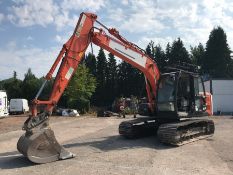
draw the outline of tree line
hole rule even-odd
[[[122,61],[117,62],[113,54],[110,53],[106,56],[104,51],[101,47],[97,56],[90,53],[86,55],[70,82],[58,105],[60,106],[67,107],[77,108],[81,111],[84,112],[89,110],[90,105],[97,106],[107,106],[111,104],[116,97],[129,97],[132,95],[139,97],[146,96],[144,75],[139,71],[126,62]],[[150,56],[157,64],[161,72],[165,71],[165,66],[169,66],[183,62],[196,65],[200,67],[200,72],[207,78],[233,78],[233,61],[231,57],[231,51],[227,42],[227,35],[221,27],[216,27],[211,32],[208,40],[205,46],[200,43],[196,46],[190,46],[190,52],[186,49],[182,40],[178,38],[171,43],[167,43],[166,48],[162,48],[161,45],[155,45],[153,41],[150,42],[145,49],[146,54]],[[43,81],[43,77],[38,79],[32,72],[30,68],[22,80],[17,79],[17,73],[14,72],[13,77],[9,79],[0,82],[0,89],[6,89],[8,94],[9,98],[25,98],[29,100],[33,99],[36,93]],[[52,87],[53,79],[46,86],[41,99],[45,99],[48,98]]]

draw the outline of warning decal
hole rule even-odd
[[[70,67],[65,76],[66,79],[69,80],[74,70],[74,68]]]

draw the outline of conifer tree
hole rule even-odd
[[[94,104],[99,106],[103,106],[106,105],[107,101],[106,89],[107,71],[107,60],[104,52],[102,48],[100,48],[97,58],[96,74],[96,78],[97,84],[96,91],[94,95]]]
[[[169,60],[169,64],[179,64],[180,62],[191,63],[191,58],[190,60],[189,54],[185,47],[184,46],[184,45],[181,39],[179,37],[178,39],[173,41],[171,48],[170,56]]]
[[[227,42],[227,38],[226,34],[222,28],[221,27],[217,27],[212,30],[209,36],[209,38],[206,44],[206,49],[205,56],[203,62],[203,64],[204,72],[215,78],[223,78],[228,77],[229,66],[231,65],[231,61],[232,61],[230,56],[231,52]]]

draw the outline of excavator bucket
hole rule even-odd
[[[17,144],[17,148],[20,153],[21,153],[31,161],[35,163],[39,163],[39,164],[43,163],[47,163],[59,160],[65,160],[63,159],[73,158],[75,155],[70,152],[66,150],[58,143],[52,130],[48,128],[48,129],[39,130],[33,133],[34,134],[27,132],[21,136]]]
[[[32,162],[40,164],[45,163],[54,162],[52,161],[62,160],[70,158],[73,158],[75,155],[70,152],[66,150],[58,143],[56,139],[53,131],[49,128],[44,128],[31,132],[32,131],[28,131],[23,135],[22,135],[18,141],[17,146],[18,151],[24,155],[26,157]]]

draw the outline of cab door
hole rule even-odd
[[[177,75],[176,73],[175,73],[166,73],[168,74],[163,74],[160,79],[159,86],[158,84],[157,109],[157,114],[158,118],[167,119],[177,119],[176,97]]]

